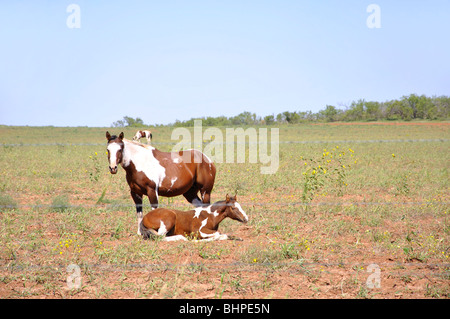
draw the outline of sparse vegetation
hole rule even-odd
[[[220,228],[244,241],[196,242],[145,241],[136,235],[136,214],[122,168],[116,176],[109,174],[105,151],[104,128],[0,127],[0,142],[4,145],[0,152],[0,265],[0,298],[54,297],[75,298],[83,297],[180,298],[297,298],[301,297],[384,298],[448,298],[449,260],[449,200],[448,151],[449,123],[431,123],[419,125],[280,125],[280,164],[276,175],[259,174],[259,164],[218,163],[216,182],[211,201],[222,199],[224,194],[238,192],[238,200],[251,218],[246,226],[226,219]],[[67,290],[67,264],[80,265],[83,282],[80,289]],[[154,145],[164,151],[170,150],[171,127],[158,127],[154,132]],[[367,265],[377,263],[381,269],[381,288],[371,289],[366,286]],[[161,197],[161,204],[184,209],[190,208],[182,196],[169,200]],[[134,127],[123,127],[124,135],[130,139],[136,131]],[[150,210],[147,198],[144,203],[144,211]],[[383,140],[400,140],[391,143],[375,142]]]

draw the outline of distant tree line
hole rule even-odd
[[[209,126],[244,125],[287,123],[291,124],[313,122],[360,121],[399,120],[409,121],[416,119],[432,120],[443,119],[448,119],[450,115],[450,96],[429,97],[422,95],[411,94],[400,99],[383,102],[369,101],[363,100],[354,101],[343,110],[332,105],[328,105],[322,110],[315,113],[311,111],[287,111],[262,117],[250,112],[243,112],[235,116],[231,117],[220,116],[216,117],[202,117],[202,125]],[[195,118],[185,121],[176,121],[172,126],[193,126]]]
[[[146,126],[141,118],[137,117],[136,119],[133,118],[128,116],[124,116],[124,118],[113,123],[112,126],[113,127],[139,127]]]
[[[230,117],[222,116],[212,117],[192,118],[183,122],[178,120],[170,126],[194,126],[194,120],[201,119],[204,126],[254,125],[263,124],[267,125],[288,123],[289,124],[313,122],[358,121],[401,120],[408,121],[416,119],[431,120],[448,119],[450,115],[450,96],[438,96],[429,97],[422,95],[411,94],[402,98],[383,102],[369,101],[363,100],[353,101],[351,104],[343,109],[338,108],[332,105],[328,105],[322,110],[315,113],[311,111],[287,111],[262,117],[250,112],[245,111],[235,116]],[[142,119],[125,116],[124,119],[113,123],[113,126],[144,126]]]

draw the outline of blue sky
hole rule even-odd
[[[246,110],[262,116],[287,111],[317,111],[329,104],[342,108],[357,99],[384,101],[410,94],[450,95],[450,1],[299,1],[170,1],[10,1],[0,2],[0,125],[108,126],[125,116],[140,117],[148,124],[165,124],[202,116],[233,116]],[[69,14],[65,9],[72,3],[79,4],[81,29],[69,29],[66,23]],[[381,28],[367,28],[366,21],[371,13],[365,11],[372,2],[381,8]]]

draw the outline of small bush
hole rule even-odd
[[[65,195],[59,195],[53,199],[51,206],[51,210],[55,212],[63,212],[70,208],[71,205],[70,205],[69,201]]]
[[[17,209],[18,206],[16,201],[10,196],[6,194],[2,193],[0,193],[0,210],[10,210]]]

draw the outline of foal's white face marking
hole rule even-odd
[[[238,202],[235,202],[234,205],[241,213],[244,217],[247,222],[249,220],[247,215],[244,211],[241,206]]]

